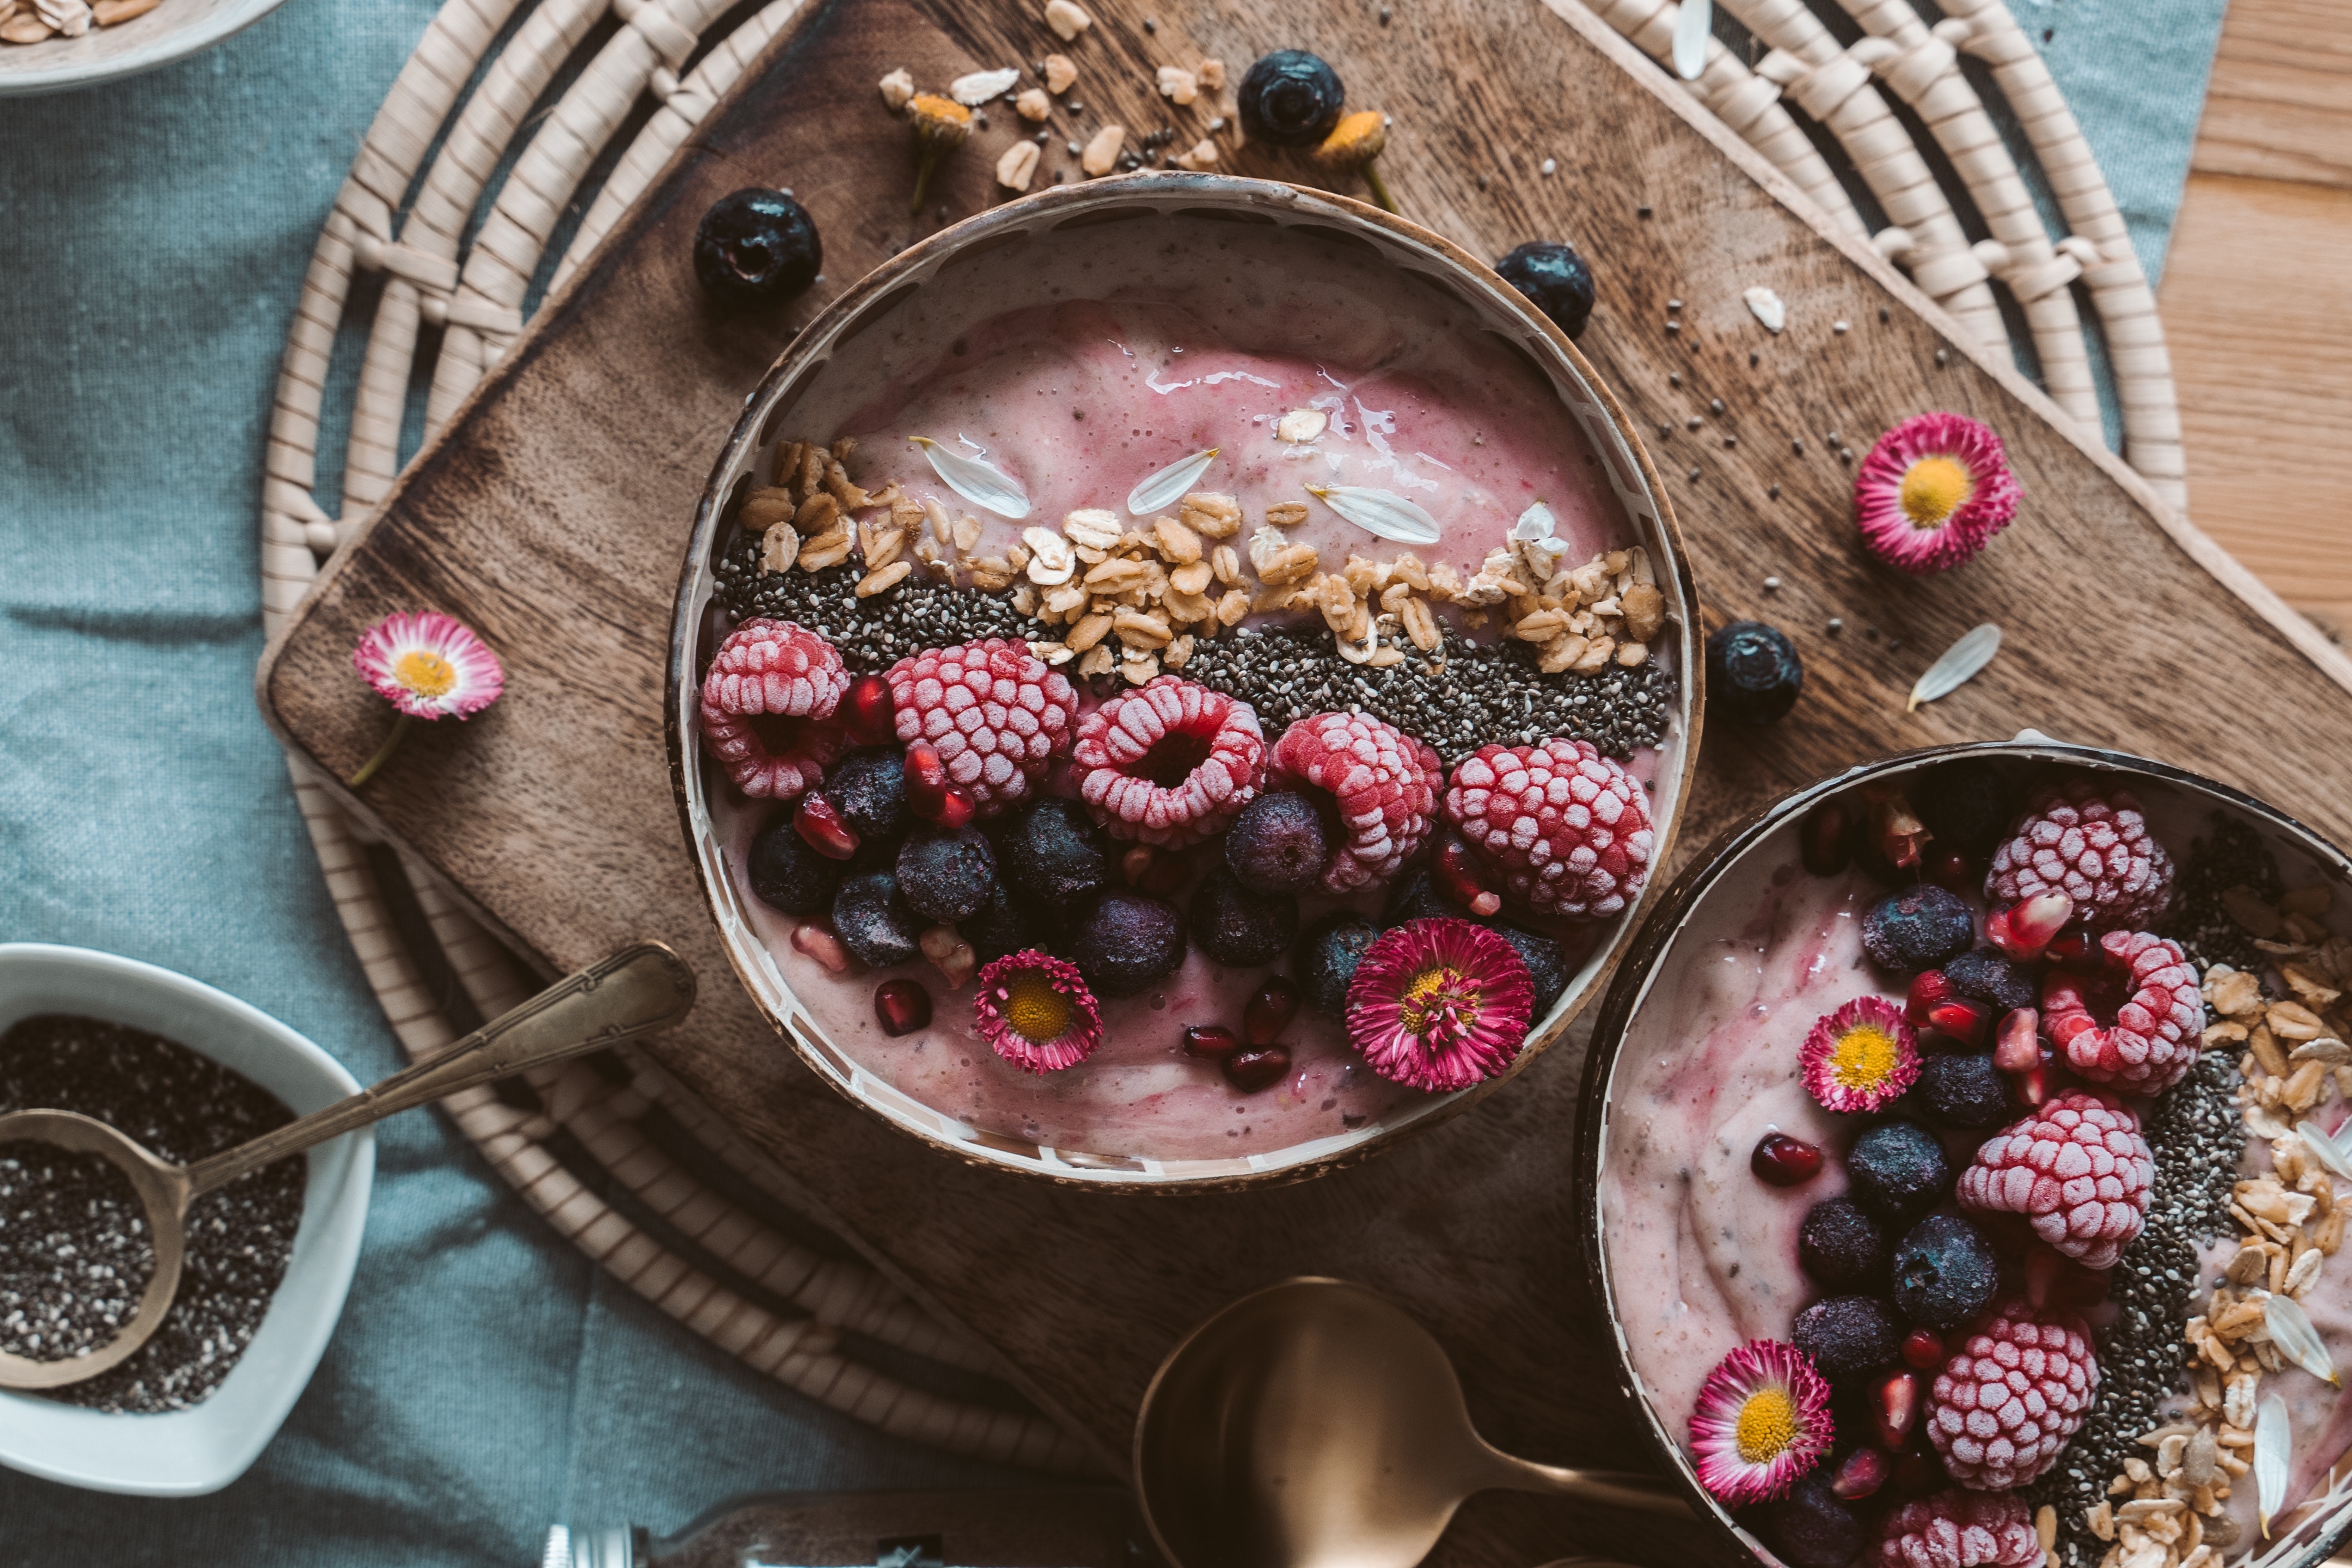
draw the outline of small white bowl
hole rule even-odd
[[[374,1164],[373,1131],[362,1128],[310,1150],[303,1213],[285,1276],[244,1356],[209,1398],[191,1409],[153,1415],[106,1414],[26,1394],[0,1391],[0,1466],[89,1489],[152,1497],[188,1497],[214,1492],[242,1476],[277,1433],[316,1368],[341,1313],[360,1250]],[[51,1013],[79,1014],[160,1034],[245,1076],[301,1115],[331,1104],[362,1088],[333,1058],[295,1031],[235,997],[171,971],[102,952],[56,944],[0,943],[0,1033],[26,1016]]]
[[[70,90],[142,73],[205,50],[249,26],[280,5],[283,0],[163,0],[153,10],[114,26],[91,28],[79,38],[54,37],[32,46],[0,45],[0,97],[40,95]]]

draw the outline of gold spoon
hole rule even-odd
[[[1133,1462],[1144,1513],[1161,1551],[1181,1568],[1411,1568],[1425,1557],[1467,1496],[1490,1487],[1579,1497],[1654,1513],[1686,1516],[1687,1508],[1658,1477],[1557,1468],[1505,1455],[1486,1443],[1472,1427],[1458,1378],[1438,1342],[1407,1313],[1369,1289],[1339,1280],[1310,1278],[1286,1281],[1239,1300],[1200,1325],[1169,1353],[1146,1394],[1138,1423]]]
[[[566,978],[436,1056],[351,1097],[237,1146],[185,1166],[163,1160],[108,1123],[65,1110],[32,1109],[0,1116],[0,1142],[32,1142],[106,1157],[129,1178],[145,1212],[156,1258],[137,1314],[111,1342],[87,1355],[44,1362],[0,1352],[0,1388],[45,1389],[71,1385],[116,1366],[135,1352],[158,1329],[172,1304],[184,1260],[186,1215],[194,1199],[293,1153],[398,1112],[520,1071],[668,1027],[692,1007],[696,982],[684,963],[663,943],[647,942],[622,951]]]

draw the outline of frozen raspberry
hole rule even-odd
[[[1642,785],[1616,762],[1603,756],[1588,742],[1553,738],[1535,746],[1486,746],[1456,766],[1444,799],[1445,812],[1473,847],[1501,874],[1509,896],[1540,912],[1596,920],[1619,913],[1641,895],[1650,868],[1654,838]]]
[[[2014,1495],[1948,1490],[1935,1496],[1901,1504],[1885,1519],[1874,1556],[1877,1568],[2037,1568],[2044,1557],[2027,1502]]]
[[[2152,1154],[2131,1111],[2108,1105],[2087,1092],[2074,1089],[2056,1098],[1986,1142],[1959,1179],[1956,1194],[1962,1207],[1980,1212],[2011,1212],[2025,1215],[2041,1239],[2093,1269],[2113,1268],[2122,1249],[2143,1227],[2153,1172]]]
[[[1265,775],[1266,747],[1257,716],[1244,701],[1173,676],[1161,675],[1144,687],[1118,694],[1084,717],[1071,752],[1081,797],[1112,837],[1169,847],[1187,847],[1220,833],[1256,794]]]
[[[704,679],[698,710],[704,744],[748,796],[791,800],[818,784],[827,768],[847,746],[846,735],[829,721],[850,681],[836,649],[812,633],[791,623],[757,617],[742,624],[721,644]]]
[[[2074,901],[2074,921],[2095,929],[2142,928],[2154,923],[2169,900],[2174,877],[2173,860],[2152,835],[2134,796],[2121,790],[2106,790],[2093,777],[2080,776],[2038,793],[2009,837],[1996,848],[1985,886],[1986,898],[1999,907],[2014,904],[2045,891],[2063,891]]]
[[[1956,1482],[1977,1491],[1998,1491],[2026,1484],[2045,1473],[2081,1426],[2099,1382],[2098,1367],[2087,1331],[2079,1320],[2060,1313],[2039,1321],[2024,1300],[2016,1297],[2000,1304],[1937,1375],[1930,1396],[1927,1432]]]
[[[1319,803],[1328,798],[1336,811],[1341,838],[1321,871],[1321,887],[1333,893],[1346,893],[1392,878],[1432,831],[1443,767],[1433,750],[1381,721],[1359,713],[1327,712],[1295,721],[1276,743],[1271,754],[1275,787],[1302,792]]]
[[[2146,932],[2110,931],[2098,939],[2106,962],[2099,973],[2088,975],[2055,969],[2042,982],[2042,1029],[2078,1076],[2136,1094],[2154,1095],[2179,1081],[2200,1051],[2205,1016],[2197,972],[2175,942]]]
[[[993,816],[1023,799],[1047,772],[1052,757],[1068,747],[1076,714],[1077,697],[1066,679],[1048,668],[1018,641],[998,638],[930,650],[898,661],[887,673],[900,742],[926,742],[938,751],[950,782],[971,791],[980,816]]]

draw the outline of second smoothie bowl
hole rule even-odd
[[[1620,407],[1560,332],[1492,272],[1437,237],[1353,202],[1262,182],[1169,173],[1049,192],[988,212],[906,251],[845,293],[801,334],[744,410],[698,512],[674,626],[668,713],[674,774],[698,872],[734,964],[769,1016],[821,1077],[898,1127],[971,1161],[1091,1185],[1230,1185],[1316,1173],[1459,1107],[1526,1065],[1596,992],[1666,854],[1696,752],[1695,597],[1657,479]]]

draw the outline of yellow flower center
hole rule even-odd
[[[1973,486],[1967,467],[1954,458],[1934,455],[1916,461],[1903,473],[1898,502],[1906,517],[1918,529],[1941,527],[1969,498]]]
[[[1742,1404],[1736,1425],[1735,1440],[1739,1458],[1748,1464],[1761,1464],[1777,1458],[1792,1445],[1798,1434],[1797,1410],[1788,1390],[1774,1384],[1756,1391]]]
[[[425,698],[436,699],[446,696],[457,685],[457,674],[453,665],[440,655],[425,649],[415,649],[402,655],[394,667],[393,676],[401,685]]]
[[[1045,1044],[1058,1038],[1069,1030],[1076,1016],[1070,1000],[1039,970],[1020,971],[1009,983],[1002,1014],[1016,1033],[1033,1043]]]
[[[1831,1058],[1832,1076],[1841,1087],[1851,1089],[1871,1089],[1881,1086],[1894,1070],[1899,1058],[1899,1047],[1894,1037],[1880,1026],[1863,1023],[1849,1029],[1838,1040]]]
[[[1424,1036],[1444,1021],[1444,1012],[1450,1007],[1462,1025],[1475,1023],[1477,1014],[1475,991],[1457,970],[1444,964],[1435,964],[1415,974],[1398,997],[1402,1021],[1409,1032]]]

